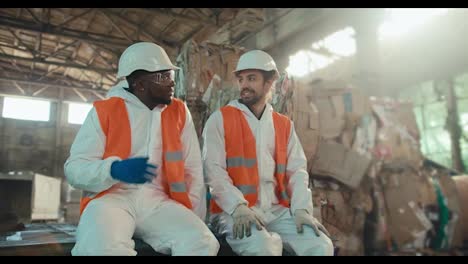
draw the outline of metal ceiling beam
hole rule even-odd
[[[134,37],[138,39],[141,34],[141,30],[146,27],[149,22],[154,18],[154,15],[146,15],[148,16],[143,16],[140,22],[138,22],[138,26],[139,24],[138,30],[133,34],[133,38]]]
[[[51,65],[62,66],[70,68],[80,69],[98,72],[99,73],[114,73],[116,72],[112,69],[106,68],[101,68],[82,65],[77,64],[73,63],[66,63],[51,61],[46,61],[40,58],[27,58],[16,56],[4,54],[0,54],[0,58],[2,58],[14,60],[20,60],[30,62],[47,64]]]
[[[94,95],[102,100],[106,99],[105,98],[102,94],[98,93],[95,91],[91,91]]]
[[[80,42],[79,46],[75,48],[75,51],[80,49],[82,42],[81,41],[85,41],[93,50],[97,51],[101,51],[101,50],[108,53],[112,56],[118,58],[119,54],[116,52],[105,47],[103,47],[92,42],[80,39],[76,39],[74,42],[80,41]],[[83,31],[87,32],[90,26],[93,22],[98,12],[98,9],[93,8],[78,15],[74,18],[73,19],[73,20],[79,16],[81,16],[88,13],[88,11],[92,12],[91,16],[88,20],[88,24],[87,25]],[[59,27],[61,27],[67,23],[71,22],[70,21],[66,21],[59,25]],[[54,10],[57,12],[61,12],[59,13],[65,14],[65,13],[59,10]],[[106,58],[105,60],[106,64],[110,65],[107,60]],[[72,53],[75,54],[72,56],[76,56],[76,52]],[[99,53],[97,54],[102,57]]]
[[[93,91],[99,93],[106,93],[109,91],[104,89],[98,88],[86,87],[82,87],[71,85],[65,85],[57,84],[45,81],[26,80],[24,79],[8,77],[0,77],[0,81],[8,81],[27,84],[39,85],[43,85],[55,88],[66,89],[75,89],[79,91]]]
[[[131,27],[135,30],[137,31],[139,30],[144,34],[151,39],[151,41],[158,43],[159,42],[169,47],[169,48],[174,46],[178,44],[177,43],[173,41],[161,39],[162,38],[157,38],[151,34],[140,25],[137,24],[132,21],[129,20],[124,16],[118,13],[108,10],[102,10],[102,12],[104,12],[110,16],[111,15],[112,15],[118,18],[126,24]]]
[[[35,12],[32,12],[29,8],[25,8],[28,12],[38,24],[42,24],[42,21],[33,13]]]
[[[27,74],[23,72],[21,72],[23,74],[19,75],[17,73],[21,73],[17,71],[12,71],[10,65],[9,65],[3,61],[0,61],[0,65],[3,70],[3,76],[15,78],[17,79],[33,81],[38,82],[42,80],[45,82],[55,83],[53,82],[58,81],[62,81],[71,82],[69,81],[77,82],[77,80],[68,78],[66,77],[59,76],[55,76],[51,78],[43,80],[46,77],[61,67],[56,67],[58,68],[54,69],[48,73],[39,74],[35,73],[31,74]],[[93,83],[86,81],[80,81],[82,82],[78,82],[78,84],[73,86],[82,87],[103,87],[100,85],[95,84],[97,83]],[[16,75],[10,75],[10,73],[14,74]],[[111,80],[111,82],[116,82],[112,80]]]
[[[58,28],[62,28],[65,25],[83,16],[87,14],[91,11],[93,10],[93,8],[89,8],[91,9],[86,10],[83,12],[77,15],[65,20],[65,21],[58,25],[57,26]]]
[[[171,17],[183,20],[186,22],[193,23],[203,24],[207,25],[216,26],[216,21],[209,19],[203,19],[196,17],[181,14],[177,13],[170,9],[163,11],[157,8],[139,8],[139,10],[142,10],[148,13],[153,13],[161,15],[171,16]]]
[[[203,29],[205,28],[205,25],[202,24],[200,25],[188,33],[180,42],[181,42],[181,46],[188,40],[190,39]],[[217,16],[220,14],[217,12],[213,12],[213,14],[209,17],[211,18],[215,18],[217,21]],[[218,21],[215,23],[219,24]]]
[[[33,96],[37,96],[38,95],[42,92],[49,88],[49,86],[45,86],[36,91],[32,93]]]
[[[101,9],[100,10],[101,14],[103,14],[115,29],[122,34],[125,38],[131,42],[134,42],[134,40],[125,32],[117,25],[108,12],[108,11]]]
[[[36,51],[24,43],[20,37],[11,29],[9,29],[10,34],[12,34],[15,39],[22,45],[26,48],[29,53],[32,53],[30,54],[34,57],[37,57],[38,55]]]
[[[112,64],[112,63],[109,62],[108,59],[104,58],[100,53],[100,48],[94,45],[89,45],[89,47],[93,50],[95,54],[101,58],[103,62],[116,72],[117,71],[117,67],[116,69]]]
[[[13,81],[14,86],[24,95],[26,94],[25,90],[15,81]]]
[[[55,72],[59,70],[62,67],[58,66],[52,70],[47,69],[49,70],[48,71],[37,79],[39,81],[45,78],[46,77],[50,77],[48,76]],[[50,66],[52,66],[51,64]]]
[[[87,102],[87,98],[79,91],[77,89],[73,88],[72,90],[85,102]]]
[[[57,46],[58,49],[56,50],[52,53],[48,55],[47,55],[42,59],[46,59],[50,57],[53,57],[59,53],[60,51],[64,50],[69,47],[76,44],[79,40],[75,40],[59,48],[58,47],[60,46]]]
[[[0,26],[1,26],[36,32],[40,32],[58,36],[66,37],[80,40],[93,43],[104,46],[108,45],[116,47],[125,48],[130,44],[128,40],[108,35],[96,33],[82,31],[65,28],[60,29],[59,27],[50,24],[46,24],[38,25],[30,21],[4,16],[0,16]]]

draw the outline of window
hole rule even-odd
[[[92,108],[92,104],[74,103],[69,103],[68,106],[68,123],[73,124],[83,124],[84,121],[87,115],[91,109]]]
[[[447,13],[449,9],[445,8],[388,8],[384,11],[386,12],[386,17],[385,22],[382,23],[379,29],[379,34],[380,39],[399,36],[405,34],[413,29],[418,27],[433,18],[443,15]]]
[[[312,44],[312,49],[319,50],[323,49],[332,54],[344,57],[353,55],[356,51],[356,42],[354,38],[355,33],[354,28],[350,27],[345,27],[347,28],[342,29],[328,36],[323,39]]]
[[[343,57],[347,57],[356,53],[356,43],[354,38],[355,30],[351,27],[347,27],[334,33],[312,44],[310,49],[301,50],[292,56],[289,57],[289,65],[286,70],[290,74],[297,77],[301,77],[321,69],[325,68],[336,61]]]
[[[353,56],[356,52],[356,47],[355,32],[354,28],[348,26],[327,36],[320,40],[313,43],[309,49],[302,50],[289,57],[289,65],[286,70],[292,75],[298,77],[303,77],[320,69],[325,68],[339,60],[340,58]],[[385,20],[379,27],[378,36],[380,40],[392,38],[403,35],[431,20],[431,19],[445,15],[451,9],[445,8],[385,8]]]
[[[25,120],[40,121],[49,121],[50,115],[50,102],[48,101],[29,99],[9,97],[4,97],[4,105],[2,115],[5,118],[9,118]]]
[[[400,95],[402,98],[416,102],[414,108],[421,137],[421,149],[423,154],[427,157],[449,168],[453,167],[451,153],[452,150],[450,134],[445,127],[447,116],[448,115],[446,98],[443,90],[448,89],[440,82],[429,81],[419,84],[403,91]],[[468,96],[468,73],[464,73],[454,78],[455,88],[457,99],[459,121],[462,131],[462,136],[460,140],[461,153],[464,164],[468,167]]]

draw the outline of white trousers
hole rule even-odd
[[[156,251],[164,254],[179,255],[217,255],[219,248],[218,241],[203,221],[191,211],[182,205],[166,197],[162,197],[145,187],[129,189],[119,189],[94,200],[89,203],[81,216],[76,235],[77,240],[75,246],[72,250],[72,255],[136,255],[137,253],[134,248],[135,244],[132,237],[140,238]]]
[[[216,232],[226,235],[226,240],[236,254],[247,256],[253,255],[264,256],[281,256],[283,249],[291,253],[300,256],[333,256],[333,245],[331,240],[324,233],[320,232],[320,236],[318,238],[312,228],[308,226],[304,226],[304,231],[301,235],[297,233],[294,219],[291,215],[288,208],[280,206],[275,206],[272,210],[264,211],[255,207],[251,207],[264,221],[267,227],[259,231],[253,224],[251,227],[251,236],[240,239],[234,239],[232,234],[233,220],[232,216],[226,213],[217,214],[211,216],[211,222]]]

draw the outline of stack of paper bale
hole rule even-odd
[[[177,71],[176,78],[175,96],[185,101],[191,112],[197,133],[200,139],[206,121],[210,115],[221,107],[226,105],[232,100],[239,98],[239,91],[233,71],[235,70],[239,57],[246,51],[242,48],[229,45],[217,45],[212,43],[206,42],[199,44],[191,40],[184,44],[176,61],[181,70]],[[271,94],[271,102],[275,110],[285,114],[291,114],[292,101],[290,99],[292,96],[294,88],[294,81],[284,71],[280,76]]]
[[[366,217],[373,207],[368,184],[362,181],[371,162],[373,145],[376,132],[376,123],[371,111],[369,101],[356,90],[349,88],[345,83],[338,81],[323,81],[319,80],[306,85],[297,82],[295,89],[292,119],[308,160],[308,170],[311,177],[311,186],[313,190],[314,213],[331,233],[338,255],[364,255],[364,230]]]
[[[468,241],[468,205],[467,207],[468,201],[468,175],[459,175],[461,176],[457,176],[453,177],[459,197],[460,205],[461,205],[460,210],[460,222],[464,224],[462,226],[463,234],[462,236],[465,241]]]
[[[412,251],[424,249],[443,250],[459,248],[463,242],[460,200],[455,183],[446,172],[425,167],[419,144],[419,133],[411,103],[381,98],[369,98],[361,94],[358,89],[352,88],[343,82],[317,80],[306,85],[297,83],[293,97],[294,104],[292,117],[298,134],[307,156],[315,207],[314,213],[330,231],[337,247],[339,255],[361,255],[365,253],[364,247],[369,255],[374,253]],[[361,221],[349,219],[365,219]]]
[[[312,83],[309,87],[309,95],[310,101],[316,108],[318,112],[318,126],[319,136],[316,156],[310,162],[310,173],[317,176],[322,176],[333,179],[353,189],[358,188],[371,162],[371,150],[374,146],[375,130],[376,125],[374,117],[372,116],[368,98],[364,97],[357,89],[351,89],[344,84],[338,81],[318,81]]]
[[[432,169],[424,165],[424,157],[420,151],[419,134],[413,111],[412,103],[385,99],[370,98],[373,111],[378,120],[378,130],[374,152],[374,159],[382,164],[381,168],[374,179],[381,187],[385,201],[387,229],[386,242],[386,250],[399,251],[405,250],[407,251],[423,249],[448,250],[462,247],[463,239],[461,235],[462,225],[460,219],[460,209],[458,193],[453,180],[446,171]]]
[[[364,245],[362,241],[364,240],[364,230],[366,217],[372,208],[372,200],[366,186],[362,186],[356,190],[352,190],[343,186],[330,181],[317,180],[313,180],[313,192],[314,214],[326,227],[330,234],[338,255],[348,255],[353,256],[360,255],[364,255]]]
[[[245,51],[241,48],[229,45],[217,45],[209,42],[197,43],[192,40],[188,40],[182,47],[181,52],[177,58],[176,63],[181,69],[176,74],[176,79],[175,96],[185,101],[191,112],[192,116],[198,136],[200,137],[202,132],[204,123],[212,112],[225,104],[238,93],[235,85],[233,72],[241,55]]]
[[[427,254],[460,247],[463,240],[464,229],[463,222],[467,214],[463,211],[460,187],[466,189],[466,181],[455,181],[444,171],[426,167],[419,143],[420,136],[411,103],[383,98],[370,98],[362,94],[359,89],[350,87],[346,82],[317,80],[307,84],[300,83],[284,72],[280,76],[272,92],[270,101],[276,111],[289,116],[292,120],[308,161],[308,166],[315,210],[314,215],[319,218],[331,234],[339,255],[385,254],[405,254],[423,251]],[[199,138],[209,115],[240,95],[233,73],[239,58],[245,49],[227,45],[219,45],[207,42],[199,44],[190,40],[183,47],[176,63],[182,68],[176,76],[176,97],[183,99],[191,111]]]

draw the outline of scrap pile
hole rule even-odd
[[[177,66],[181,68],[176,74],[176,79],[175,96],[185,101],[191,112],[197,133],[200,139],[205,122],[211,114],[221,107],[227,105],[230,101],[239,98],[239,92],[233,72],[241,55],[246,51],[242,48],[237,47],[230,45],[217,45],[212,43],[206,42],[199,44],[190,39],[182,48],[181,52],[176,61]],[[286,114],[292,113],[292,103],[291,99],[294,88],[294,82],[291,81],[286,73],[282,73],[272,92],[271,102],[276,111]]]
[[[414,253],[432,255],[463,247],[463,241],[468,239],[463,225],[466,221],[467,214],[462,207],[463,201],[468,202],[466,195],[459,196],[457,189],[467,190],[467,179],[454,181],[447,171],[428,166],[420,150],[420,136],[411,103],[387,98],[370,98],[362,94],[359,89],[351,87],[344,82],[317,80],[307,84],[300,83],[284,72],[280,76],[272,92],[270,101],[276,111],[285,114],[292,119],[307,158],[314,204],[314,214],[330,232],[339,255],[390,254],[410,254]],[[183,99],[191,111],[199,138],[206,121],[210,114],[234,99],[238,98],[239,92],[232,73],[240,56],[245,50],[241,48],[227,45],[219,45],[206,42],[199,44],[191,40],[184,45],[176,63],[182,68],[176,76],[176,97]]]
[[[192,40],[190,40],[184,44],[176,61],[177,66],[181,68],[176,74],[176,79],[175,96],[185,101],[191,112],[192,116],[198,136],[200,137],[205,123],[211,113],[220,107],[228,103],[231,99],[238,95],[237,89],[234,82],[234,75],[232,74],[243,51],[243,49],[229,45],[217,45],[212,43],[206,42],[199,44]]]
[[[297,132],[307,156],[315,209],[314,213],[324,224],[331,234],[340,255],[384,254],[390,252],[430,252],[445,251],[462,247],[463,239],[463,225],[460,201],[455,183],[446,171],[434,169],[425,165],[419,144],[419,132],[412,109],[411,103],[388,99],[364,97],[358,90],[348,86],[343,82],[317,80],[307,85],[297,83],[294,93],[295,107],[292,115]]]

